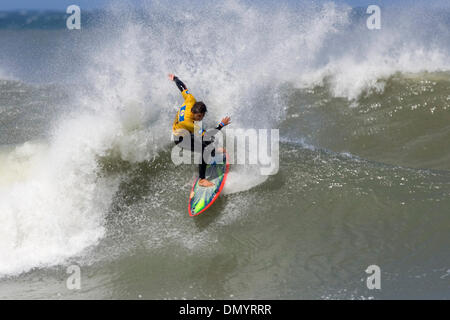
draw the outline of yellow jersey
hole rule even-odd
[[[194,105],[196,101],[193,95],[188,92],[190,91],[186,89],[181,92],[184,99],[184,104],[182,105],[177,113],[173,123],[173,134],[177,136],[182,135],[185,129],[191,133],[201,130],[201,129],[196,123],[195,125],[193,114],[191,110]]]

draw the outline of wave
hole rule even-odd
[[[0,226],[0,275],[18,274],[34,268],[60,264],[100,241],[105,235],[106,218],[126,172],[105,175],[98,158],[108,157],[134,164],[153,161],[170,146],[170,128],[175,109],[182,103],[177,89],[166,78],[167,72],[173,72],[183,79],[196,97],[208,104],[208,125],[226,115],[232,115],[234,128],[275,128],[288,125],[292,109],[285,89],[289,86],[313,91],[318,86],[328,86],[326,99],[343,97],[347,108],[349,99],[361,101],[366,93],[383,94],[389,87],[389,77],[399,72],[445,71],[450,69],[447,33],[425,26],[421,33],[411,31],[411,12],[418,14],[413,8],[389,18],[380,33],[369,33],[361,17],[354,18],[351,8],[333,3],[313,4],[305,1],[297,5],[258,6],[237,1],[204,4],[163,4],[147,1],[139,14],[128,4],[112,3],[97,28],[89,30],[89,41],[77,40],[77,50],[83,51],[82,61],[76,61],[77,72],[67,74],[64,84],[69,98],[64,102],[67,112],[53,123],[47,140],[42,144],[28,143],[7,151],[0,158],[8,169],[22,172],[14,177],[4,175],[0,191],[0,211],[5,220]],[[240,173],[230,173],[228,193],[244,191],[265,182],[267,178],[247,173],[246,178],[239,181]],[[61,47],[67,48],[74,44],[62,39]],[[402,21],[402,28],[393,28],[393,23]],[[320,146],[320,135],[311,130]],[[58,61],[62,61],[64,50],[60,50]],[[437,20],[439,24],[446,26],[447,21]],[[295,135],[296,131],[289,126],[289,133]],[[330,118],[334,112],[324,111]]]
[[[287,116],[281,127],[292,138],[301,137],[309,144],[339,152],[349,152],[363,158],[398,165],[419,168],[441,169],[449,170],[450,153],[446,147],[450,133],[449,123],[450,119],[450,98],[447,91],[450,86],[450,73],[427,73],[399,74],[383,79],[385,89],[381,92],[367,92],[354,102],[334,97],[329,86],[318,86],[311,90],[293,90],[288,103],[289,106]]]
[[[2,215],[0,254],[0,275],[9,275],[23,272],[35,267],[59,264],[69,257],[74,255],[100,239],[104,233],[103,218],[114,194],[117,183],[113,178],[101,178],[97,176],[97,166],[96,155],[101,149],[101,135],[97,135],[97,139],[93,138],[87,130],[90,119],[85,117],[82,128],[75,123],[66,123],[65,131],[47,145],[42,146],[30,143],[17,147],[12,152],[2,155],[7,160],[3,163],[6,176],[1,176],[3,182],[0,191],[0,211]],[[21,173],[13,178],[9,176],[15,172]],[[99,129],[95,122],[89,123]],[[94,148],[98,152],[93,152],[88,148]]]

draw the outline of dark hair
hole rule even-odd
[[[193,114],[202,114],[207,112],[207,110],[206,105],[201,101],[199,101],[195,103],[191,110]]]

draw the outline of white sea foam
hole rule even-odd
[[[97,157],[112,155],[131,162],[150,160],[168,145],[174,108],[182,103],[176,88],[165,76],[172,71],[184,80],[193,94],[208,105],[208,120],[214,121],[231,114],[234,124],[242,128],[274,128],[284,118],[285,106],[277,86],[290,82],[300,87],[310,87],[328,82],[333,95],[354,99],[367,90],[383,90],[382,79],[398,72],[412,72],[450,70],[450,63],[444,35],[436,34],[433,42],[424,40],[433,32],[427,28],[419,35],[401,33],[409,28],[387,29],[367,39],[369,30],[362,28],[352,31],[349,8],[332,4],[305,4],[296,9],[286,7],[265,9],[232,0],[217,4],[205,4],[201,7],[172,4],[147,3],[144,9],[150,17],[150,22],[142,22],[123,6],[111,7],[110,16],[114,24],[97,31],[99,42],[87,44],[85,50],[90,53],[83,72],[83,87],[89,87],[86,91],[75,89],[74,111],[56,124],[52,139],[42,144],[29,143],[1,153],[0,160],[9,170],[2,167],[0,189],[0,275],[16,274],[37,267],[59,264],[101,239],[105,233],[105,217],[119,182],[119,177],[101,175]],[[224,194],[241,192],[263,183],[267,178],[237,165],[230,173]],[[397,19],[409,25],[406,13]],[[403,44],[405,36],[410,40]]]
[[[225,187],[224,186],[223,193],[226,194],[231,194],[240,192],[248,190],[262,183],[267,180],[269,176],[265,175],[261,175],[258,167],[252,166],[235,166],[232,170],[228,175]]]
[[[0,226],[0,275],[20,273],[34,267],[58,264],[66,258],[78,253],[87,246],[96,242],[104,233],[102,217],[105,213],[115,189],[114,179],[102,179],[97,176],[96,154],[101,152],[103,143],[102,134],[95,134],[95,129],[89,125],[95,125],[100,132],[108,126],[99,126],[85,118],[82,126],[79,122],[69,123],[51,144],[45,147],[25,145],[18,147],[6,156],[6,172],[16,172],[16,177],[6,176],[0,189],[0,211],[2,215],[2,222]]]

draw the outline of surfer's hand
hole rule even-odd
[[[170,74],[168,75],[170,80],[173,81],[175,77],[175,75],[174,74]]]
[[[228,116],[226,117],[221,120],[221,125],[223,122],[223,126],[225,126],[231,123],[231,118]]]

